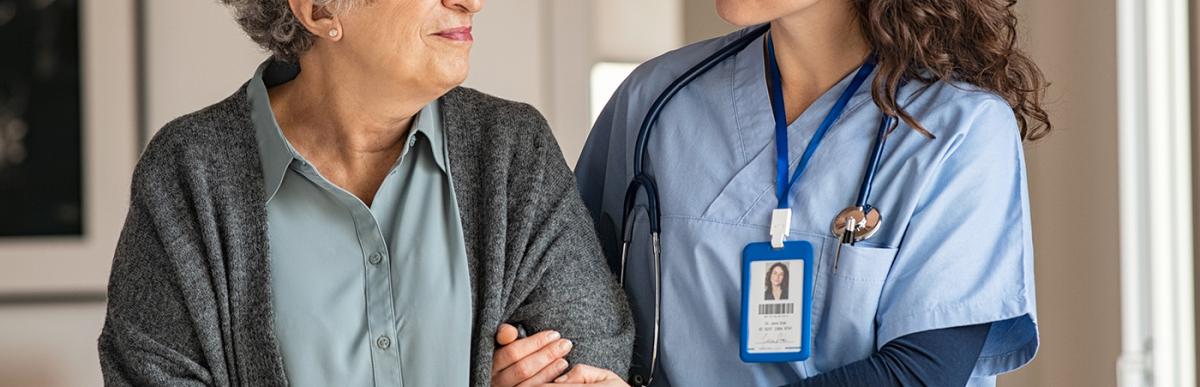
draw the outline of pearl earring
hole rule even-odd
[[[339,31],[336,29],[330,29],[328,33],[329,37],[334,38],[335,38],[339,35]]]

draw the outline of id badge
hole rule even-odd
[[[740,356],[744,362],[786,362],[807,360],[811,353],[811,309],[813,274],[813,247],[808,241],[786,241],[782,249],[774,249],[769,242],[748,244],[743,251],[742,270],[742,292]]]

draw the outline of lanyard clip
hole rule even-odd
[[[792,211],[787,208],[778,208],[773,210],[772,215],[770,228],[771,244],[773,249],[782,249],[787,236],[790,232]]]

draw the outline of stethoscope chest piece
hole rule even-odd
[[[881,215],[877,208],[873,207],[864,208],[855,206],[856,207],[849,207],[841,211],[834,219],[831,226],[831,231],[835,237],[847,243],[850,243],[867,239],[874,235],[877,230],[882,219]]]

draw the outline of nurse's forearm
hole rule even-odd
[[[988,334],[990,323],[977,325],[949,328],[915,333],[898,338],[886,344],[877,352],[868,358],[815,376],[787,386],[790,387],[893,386],[964,386],[968,381]]]

